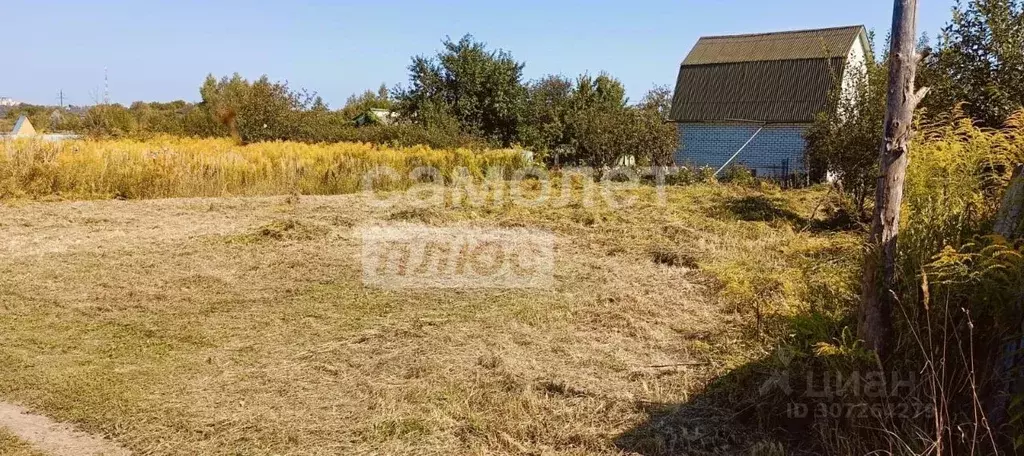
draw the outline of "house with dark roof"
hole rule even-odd
[[[745,166],[760,176],[785,177],[807,173],[804,133],[821,111],[834,108],[835,94],[852,95],[857,72],[864,72],[871,47],[864,26],[850,26],[825,29],[739,35],[701,37],[680,66],[669,119],[679,125],[680,146],[674,155],[676,164],[709,167],[719,171],[732,164]]]

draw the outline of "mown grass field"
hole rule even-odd
[[[766,354],[755,334],[757,315],[796,313],[816,292],[842,293],[857,246],[855,236],[810,230],[806,220],[825,193],[815,189],[783,192],[714,184],[668,188],[664,206],[649,186],[631,190],[638,203],[617,211],[600,205],[402,208],[373,206],[364,195],[296,196],[42,202],[9,199],[0,212],[0,398],[113,440],[138,454],[654,454],[679,446],[668,441],[677,430],[650,428],[654,410],[685,405],[703,393],[712,378]],[[557,236],[555,286],[549,290],[381,290],[362,285],[357,227],[398,221],[438,226],[527,227],[549,230]],[[695,447],[731,455],[755,436],[711,434],[698,440]],[[0,434],[0,449],[12,453],[19,443]]]

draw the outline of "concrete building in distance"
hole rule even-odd
[[[27,117],[23,115],[19,117],[12,131],[9,136],[13,138],[17,138],[32,137],[37,135],[37,132]]]
[[[30,139],[43,141],[54,142],[80,138],[78,135],[70,134],[40,134],[34,127],[26,116],[20,116],[10,134],[0,134],[0,140]]]
[[[863,25],[834,28],[757,34],[702,37],[681,64],[669,119],[678,124],[681,145],[674,155],[675,164],[708,167],[717,170],[731,164],[743,165],[762,177],[787,177],[807,173],[804,133],[819,112],[836,107],[830,102],[839,89],[846,97],[853,93],[856,72],[865,72],[870,50],[867,34]]]

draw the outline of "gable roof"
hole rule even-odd
[[[769,33],[702,37],[688,55],[682,65],[688,65],[806,59],[846,57],[855,39],[867,39],[863,26],[849,26],[826,29],[790,31]]]
[[[18,119],[11,133],[11,136],[31,136],[36,135],[36,131],[26,116],[22,115]]]
[[[816,114],[826,107],[828,96],[840,79],[850,50],[859,39],[865,50],[869,49],[866,31],[862,26],[725,36],[702,37],[681,64],[669,119],[680,122],[696,122],[738,120],[766,122],[811,122]]]

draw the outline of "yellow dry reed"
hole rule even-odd
[[[362,188],[365,176],[372,175],[375,189],[396,189],[408,187],[412,180],[410,173],[418,167],[432,167],[448,178],[462,169],[477,177],[493,167],[513,169],[528,165],[523,153],[513,150],[492,150],[479,152],[466,149],[438,150],[427,147],[390,148],[360,143],[310,144],[291,142],[270,142],[240,146],[227,139],[194,139],[170,137],[159,137],[147,141],[123,140],[81,140],[52,143],[29,140],[5,141],[0,146],[0,198],[39,198],[56,196],[75,199],[119,197],[130,199],[267,195],[297,193],[306,194],[338,194],[355,192]]]

